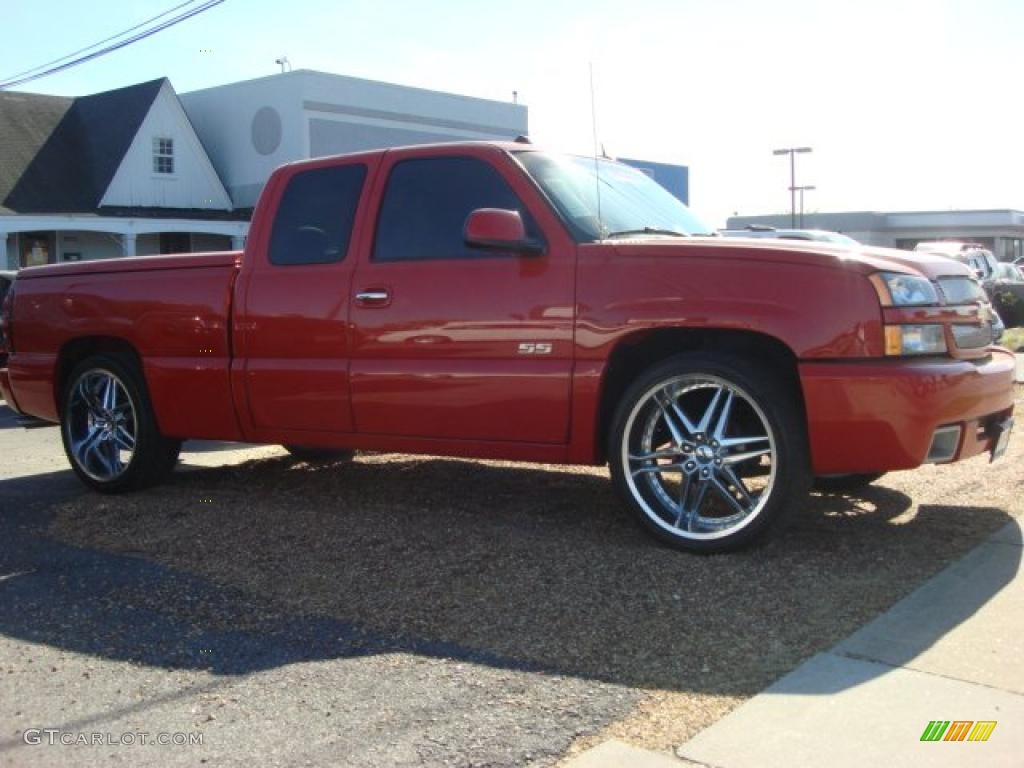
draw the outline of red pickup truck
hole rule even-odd
[[[67,456],[82,482],[102,492],[138,489],[158,481],[174,468],[183,438],[279,443],[303,457],[365,449],[558,463],[609,464],[614,484],[641,523],[667,544],[695,551],[733,550],[778,529],[816,477],[834,485],[866,483],[885,471],[1005,451],[1014,400],[1012,354],[991,344],[990,309],[968,268],[944,257],[807,242],[716,238],[690,211],[642,173],[608,160],[555,155],[528,144],[470,143],[386,150],[293,163],[273,172],[258,203],[244,252],[129,258],[26,269],[20,273],[2,314],[9,356],[0,376],[4,398],[20,412],[60,423]]]

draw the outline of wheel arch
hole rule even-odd
[[[58,354],[54,379],[54,397],[59,417],[63,418],[63,394],[73,370],[83,361],[97,355],[106,355],[118,358],[136,367],[144,383],[144,374],[141,357],[133,345],[123,338],[110,336],[88,336],[70,340],[62,346]]]
[[[632,383],[649,368],[681,352],[728,352],[741,357],[758,361],[770,367],[794,395],[803,420],[806,425],[806,415],[796,356],[792,349],[776,337],[755,331],[727,329],[695,329],[677,328],[635,332],[621,339],[610,354],[601,382],[597,416],[595,455],[598,463],[607,462],[607,443],[615,412],[619,402]]]

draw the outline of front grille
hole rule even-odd
[[[981,285],[974,279],[965,276],[939,277],[938,285],[945,304],[950,305],[972,304],[980,302],[987,302],[987,297]]]
[[[986,323],[979,325],[952,325],[953,336],[958,349],[977,349],[986,347],[992,343],[992,330],[990,324]]]

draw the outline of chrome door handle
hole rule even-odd
[[[357,301],[368,303],[378,303],[387,302],[390,298],[390,293],[385,290],[368,290],[357,293],[355,297]]]

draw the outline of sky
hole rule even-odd
[[[772,154],[773,148],[811,146],[814,152],[797,156],[796,183],[816,186],[805,197],[806,211],[1024,208],[1024,103],[1020,87],[1024,61],[1024,2],[1020,0],[774,0],[588,0],[519,0],[515,2],[347,0],[227,0],[213,9],[108,56],[13,89],[38,93],[83,95],[167,76],[179,93],[279,72],[275,59],[286,55],[293,66],[511,102],[513,90],[528,108],[531,139],[545,148],[585,154],[594,151],[590,75],[593,68],[597,135],[610,155],[689,165],[691,206],[713,226],[724,226],[726,216],[789,212],[789,160]],[[4,0],[0,79],[92,44],[176,5],[179,0]]]

